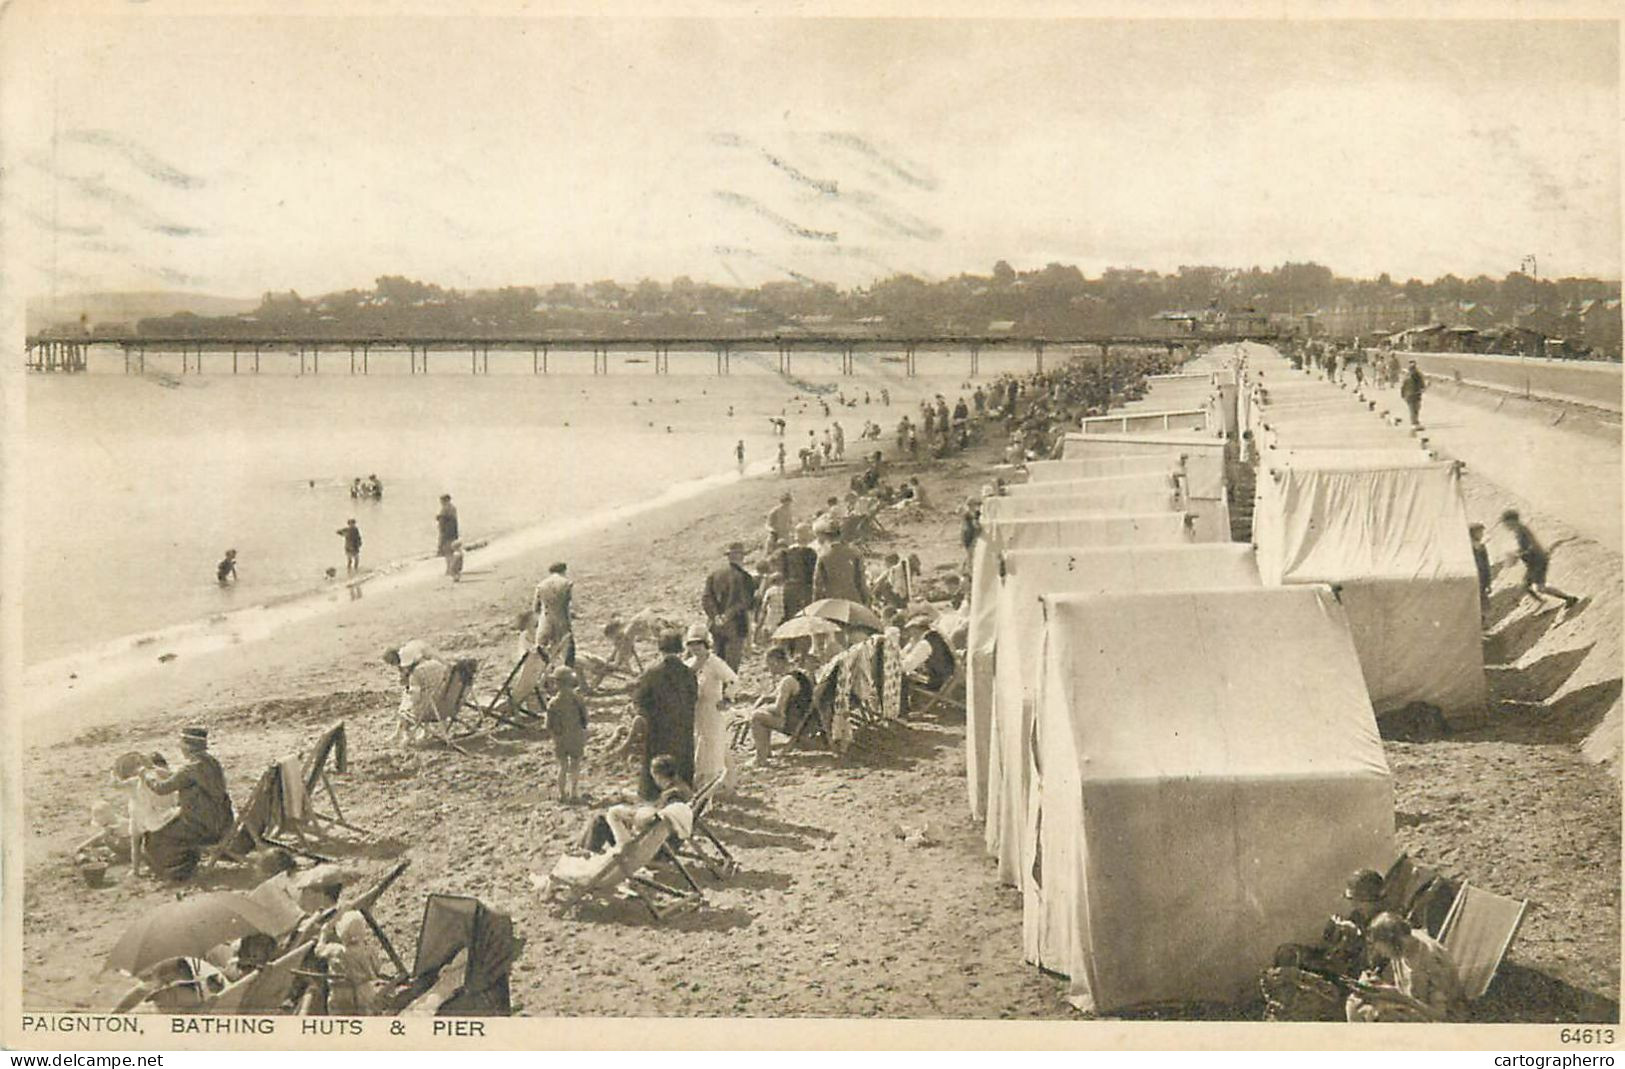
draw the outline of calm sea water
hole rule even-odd
[[[772,459],[778,442],[766,417],[785,413],[792,466],[798,443],[827,424],[812,390],[839,390],[872,403],[836,410],[852,453],[865,418],[880,423],[889,441],[897,419],[926,394],[956,395],[967,376],[968,358],[921,355],[922,377],[907,379],[900,364],[860,355],[856,376],[840,376],[838,356],[796,355],[794,383],[777,375],[775,354],[735,355],[732,375],[717,378],[711,356],[674,353],[670,376],[616,353],[609,376],[592,376],[590,354],[553,354],[550,375],[532,375],[530,353],[491,353],[489,374],[471,375],[467,353],[434,355],[431,375],[408,375],[406,355],[374,353],[367,378],[348,374],[348,353],[324,355],[320,374],[299,375],[297,357],[266,354],[260,376],[230,375],[230,355],[211,354],[209,374],[181,374],[178,355],[148,353],[147,376],[125,376],[120,356],[95,353],[90,375],[30,377],[27,384],[24,658],[30,664],[322,587],[329,566],[345,572],[340,527],[353,516],[364,534],[363,570],[434,552],[439,494],[454,495],[465,542],[572,519],[647,499],[680,483],[734,469],[734,443],[743,438],[752,465]],[[981,378],[1031,366],[1030,354],[982,354]],[[387,490],[382,501],[353,501],[347,492],[352,478],[376,472]],[[238,550],[239,584],[219,588],[213,570],[227,547]],[[893,393],[890,410],[879,403],[881,385]]]

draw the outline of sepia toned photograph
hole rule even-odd
[[[4,740],[0,1036],[13,1049],[517,1049],[627,1042],[605,1023],[667,1017],[674,1046],[1021,1045],[1020,1021],[1065,1046],[1254,1046],[1616,1048],[1621,960],[1621,26],[1615,17],[1334,18],[1319,9],[1220,20],[1132,11],[582,12],[544,7],[21,2],[0,10],[0,389]]]

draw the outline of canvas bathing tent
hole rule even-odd
[[[966,665],[967,673],[967,716],[966,739],[967,783],[971,812],[978,820],[985,815],[987,769],[992,711],[992,658],[996,605],[998,557],[1008,550],[1024,548],[1052,548],[1139,544],[1169,544],[1192,541],[1186,515],[1178,511],[1136,515],[1079,513],[1074,515],[1010,520],[984,519],[982,535],[973,549]]]
[[[1231,538],[1225,441],[1209,436],[1069,435],[1065,440],[1063,465],[1121,453],[1123,457],[1159,455],[1182,464],[1185,475],[1185,509],[1193,515],[1197,541],[1227,541]]]
[[[1176,510],[1174,496],[1171,492],[1149,495],[1132,495],[1106,500],[1059,494],[996,497],[983,500],[981,514],[984,527],[989,523],[1011,520],[1063,516],[1139,515]]]
[[[997,859],[1000,882],[1019,887],[1030,775],[1026,742],[1031,732],[1043,623],[1040,595],[1054,593],[1126,593],[1260,586],[1253,549],[1249,544],[1213,543],[1006,551],[1002,557],[998,586],[993,670],[994,684],[985,836],[988,853]]]
[[[1083,460],[1034,461],[1027,464],[1028,484],[1055,481],[1075,481],[1083,479],[1121,475],[1162,473],[1177,470],[1183,466],[1183,454],[1166,452],[1136,455],[1102,455]]]
[[[1393,857],[1392,781],[1342,608],[1326,586],[1125,595],[1047,595],[1042,669],[1036,706],[1038,769],[1029,818],[1036,850],[1024,867],[1037,874],[1023,917],[1033,928],[1037,964],[1070,977],[1069,996],[1080,1007],[1106,1012],[1158,1001],[1245,1001],[1279,943],[1315,941],[1325,921],[1323,909],[1355,867],[1385,868]]]
[[[1260,478],[1255,530],[1260,572],[1266,584],[1327,583],[1338,586],[1373,703],[1379,716],[1419,701],[1436,706],[1452,721],[1479,715],[1489,700],[1482,656],[1479,594],[1457,464],[1433,462],[1391,468],[1338,467],[1286,467]]]

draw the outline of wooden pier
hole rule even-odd
[[[969,357],[969,374],[977,375],[983,350],[1030,350],[1036,371],[1043,371],[1046,350],[1098,349],[1105,360],[1113,348],[1165,348],[1170,352],[1249,340],[1268,341],[1274,333],[1218,334],[1110,334],[1055,337],[951,334],[904,336],[793,335],[581,338],[562,335],[468,337],[220,336],[167,336],[93,332],[69,338],[37,334],[26,339],[25,360],[30,371],[85,372],[89,351],[93,346],[120,350],[125,374],[145,374],[147,352],[180,354],[182,374],[204,374],[206,354],[214,373],[259,374],[264,359],[274,355],[299,360],[299,374],[321,375],[323,357],[350,375],[368,375],[374,358],[406,355],[410,374],[429,374],[432,352],[440,362],[467,353],[470,374],[489,374],[492,350],[513,360],[529,355],[532,374],[549,374],[551,355],[558,351],[592,353],[592,374],[609,374],[612,352],[648,354],[653,374],[669,374],[673,350],[690,360],[714,358],[715,375],[730,375],[734,358],[744,353],[776,353],[779,372],[792,374],[795,354],[832,353],[840,355],[842,375],[854,375],[859,352],[897,353],[907,376],[917,375],[921,351],[943,355],[962,353]]]

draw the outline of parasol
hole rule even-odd
[[[841,625],[832,620],[819,617],[797,616],[785,622],[773,633],[772,638],[777,641],[830,634],[839,634],[842,630]]]
[[[835,598],[826,598],[811,603],[803,609],[801,615],[807,617],[816,617],[834,621],[844,625],[858,627],[877,632],[884,629],[884,623],[878,615],[864,605],[847,599]]]
[[[108,957],[105,968],[138,974],[157,962],[174,957],[202,957],[208,950],[248,934],[259,933],[273,936],[289,931],[300,918],[296,907],[291,911],[240,892],[210,892],[185,898],[149,911],[127,929]]]

